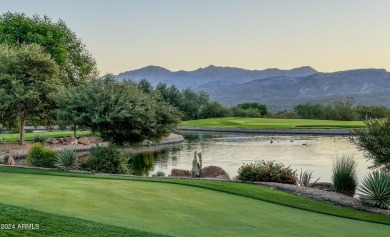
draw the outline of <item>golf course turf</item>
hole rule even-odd
[[[181,126],[207,127],[222,128],[270,128],[293,129],[305,128],[308,129],[325,129],[330,128],[345,129],[356,128],[365,126],[362,121],[345,121],[323,120],[297,119],[284,119],[262,118],[249,118],[231,117],[226,118],[221,118],[203,119],[186,121],[182,122]]]
[[[385,236],[390,230],[390,217],[355,210],[331,205],[294,195],[249,184],[195,180],[161,179],[92,175],[7,167],[0,167],[0,208],[11,208],[0,214],[1,221],[6,223],[12,221],[13,212],[22,212],[17,208],[26,208],[43,212],[48,215],[57,214],[59,218],[80,218],[90,223],[104,223],[110,231],[112,226],[118,226],[118,233],[124,228],[129,229],[129,233],[137,233],[137,231],[146,231],[152,237],[154,233],[175,236],[332,236]],[[37,217],[36,222],[44,228],[56,224]],[[8,215],[10,219],[4,219],[4,215]],[[334,215],[319,214],[327,212]],[[349,217],[342,218],[333,215]],[[5,232],[0,230],[0,235]],[[6,233],[18,233],[10,231]],[[385,223],[379,224],[371,222]]]
[[[49,131],[43,131],[45,132],[29,133],[25,133],[25,141],[30,141],[34,140],[35,137],[39,135],[45,138],[50,138],[48,137],[55,138],[59,138],[63,137],[72,136],[73,135],[73,131],[53,131],[47,132]],[[19,134],[0,134],[0,143],[4,137],[6,142],[14,142],[18,140],[19,138]],[[87,136],[91,135],[91,131],[78,131],[77,134],[79,136]]]

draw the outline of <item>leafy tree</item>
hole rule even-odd
[[[22,13],[14,13],[8,12],[0,16],[0,42],[11,46],[18,47],[24,44],[30,44],[34,43],[42,46],[46,52],[50,54],[55,62],[61,67],[61,80],[67,84],[74,84],[78,81],[88,80],[94,78],[98,75],[95,61],[85,47],[85,46],[72,30],[71,31],[63,21],[52,22],[47,16],[41,17],[37,15],[29,17]]]
[[[154,91],[154,89],[150,82],[149,83],[146,79],[142,79],[138,84],[139,85],[137,85],[140,90],[147,94],[152,94]]]
[[[389,116],[390,114],[390,110],[388,107],[384,106],[367,106],[361,105],[356,107],[356,112],[358,113],[359,119],[364,120],[370,119],[385,118]]]
[[[373,161],[373,165],[368,168],[382,168],[386,170],[390,170],[390,117],[385,119],[380,119],[366,120],[365,123],[367,126],[367,128],[352,129],[353,137],[349,140],[356,145],[359,150],[363,151],[366,158]]]
[[[70,87],[63,90],[56,94],[55,99],[57,103],[58,108],[57,109],[57,123],[61,126],[65,127],[67,126],[71,126],[75,137],[77,136],[77,128],[83,126],[85,120],[88,120],[88,115],[89,105],[85,103],[89,98],[86,97],[88,96],[85,92],[86,88],[89,84],[84,84],[76,86]]]
[[[203,119],[210,118],[217,118],[226,117],[230,116],[230,112],[227,108],[223,107],[220,103],[216,102],[210,102],[206,104],[205,104],[200,111],[199,118]]]
[[[4,115],[10,118],[19,120],[20,138],[20,144],[24,144],[24,128],[26,120],[38,120],[42,119],[49,120],[48,116],[54,108],[54,103],[52,94],[57,92],[62,82],[58,78],[59,68],[50,55],[44,52],[43,48],[35,44],[30,45],[22,45],[18,48],[13,48],[6,45],[0,45],[0,109]],[[9,118],[6,122],[10,122]]]
[[[237,107],[241,108],[245,110],[253,109],[257,110],[260,115],[260,116],[264,116],[268,115],[268,110],[266,106],[267,105],[252,102],[248,102],[246,103],[242,103],[237,105]]]
[[[307,103],[303,103],[305,104],[301,104],[297,105],[294,109],[294,113],[298,116],[297,117],[305,119],[325,119],[325,107],[323,104]]]
[[[169,134],[172,130],[179,122],[179,113],[174,107],[166,105],[166,103],[157,101],[154,97],[144,93],[139,89],[135,83],[127,82],[119,83],[110,75],[102,79],[92,81],[84,87],[78,87],[72,95],[80,97],[72,101],[83,101],[83,105],[79,107],[79,115],[76,120],[78,125],[89,127],[93,131],[99,133],[101,137],[105,140],[119,145],[139,143],[146,139],[154,140],[158,140],[164,135]]]

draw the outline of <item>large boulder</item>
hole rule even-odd
[[[64,138],[63,139],[63,144],[66,145],[78,144],[78,139],[76,137],[72,136]]]
[[[227,172],[222,169],[221,167],[215,166],[208,166],[202,169],[202,173],[201,177],[204,178],[210,178],[223,179],[230,180],[230,178]]]
[[[8,165],[14,166],[15,165],[15,161],[12,155],[11,155],[5,159],[4,162],[7,166]]]
[[[172,169],[171,172],[170,176],[173,177],[191,177],[191,172],[189,170],[177,169]]]
[[[82,137],[78,139],[78,142],[79,144],[88,145],[91,143],[90,139],[87,137]]]

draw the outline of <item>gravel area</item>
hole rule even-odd
[[[268,187],[272,189],[275,189],[294,194],[307,197],[337,205],[354,208],[355,209],[360,210],[386,215],[390,215],[390,210],[386,210],[362,205],[358,199],[342,194],[334,192],[304,187],[293,185],[277,183],[259,182],[254,183],[256,184]]]

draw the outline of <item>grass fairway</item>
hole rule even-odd
[[[34,140],[35,137],[39,135],[46,138],[52,137],[50,138],[58,138],[65,137],[73,135],[73,131],[54,131],[52,132],[47,132],[29,133],[25,133],[25,141],[30,141]],[[14,142],[18,140],[19,138],[19,134],[0,134],[0,143],[4,137],[6,141],[9,142]],[[79,136],[88,136],[92,133],[89,131],[78,131],[77,134]]]
[[[390,223],[390,217],[377,215],[324,204],[300,197],[248,184],[183,180],[164,180],[71,174],[60,172],[37,171],[0,167],[0,203],[47,212],[125,228],[175,236],[355,236],[386,236],[390,230],[390,225],[379,224],[321,214],[315,212],[302,210],[272,203],[264,200],[270,199],[280,203],[284,200],[292,206],[297,205],[310,206],[318,203],[318,209],[339,210],[340,214],[347,213],[356,214],[356,218],[363,218]],[[216,191],[218,185],[228,187],[224,192],[214,191],[213,186]],[[40,225],[44,226],[46,222],[42,220],[36,220]],[[226,193],[235,190],[237,195]],[[193,187],[198,185],[206,188]],[[0,216],[5,215],[1,211]]]
[[[308,128],[319,129],[331,129],[329,128],[345,129],[363,127],[366,125],[361,121],[344,121],[322,120],[296,119],[281,119],[259,118],[244,118],[231,117],[227,118],[221,118],[205,119],[185,121],[180,125],[185,126],[205,127],[226,128],[271,128],[294,129],[303,128],[310,129]]]

